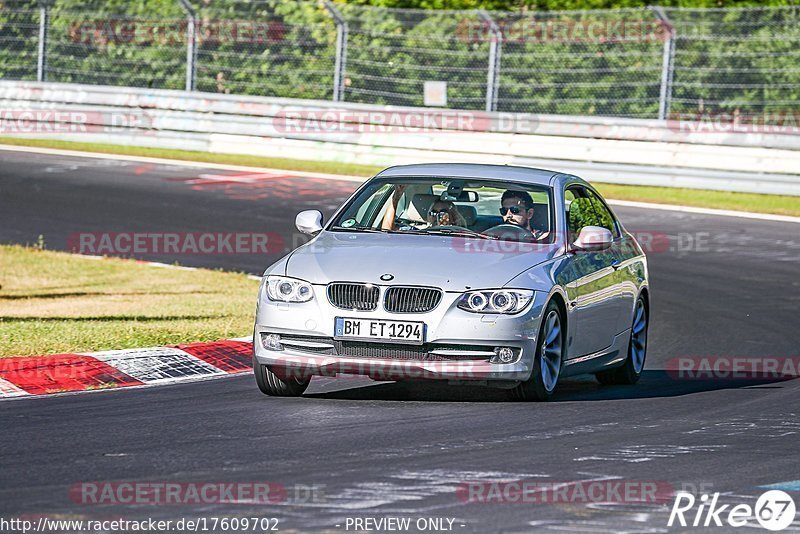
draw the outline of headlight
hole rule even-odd
[[[465,292],[458,301],[458,308],[471,312],[477,313],[496,314],[515,314],[520,312],[527,307],[533,298],[534,292],[530,290],[510,289],[500,289],[496,290],[485,290]]]
[[[271,301],[284,302],[305,302],[310,301],[313,297],[312,285],[305,281],[297,279],[279,276],[267,276],[266,289],[267,296]]]

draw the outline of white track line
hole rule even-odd
[[[276,174],[290,176],[318,178],[345,181],[364,182],[369,178],[353,176],[269,168],[213,163],[161,158],[114,154],[97,153],[35,147],[30,147],[0,144],[0,150],[14,151],[52,155],[121,161],[128,161],[194,168],[213,169]]]
[[[4,150],[97,159],[129,161],[195,168],[205,168],[238,171],[278,174],[289,176],[308,177],[364,183],[367,178],[354,176],[309,172],[293,171],[277,169],[179,160],[160,158],[86,152],[36,147],[30,147],[0,144],[0,150]],[[800,217],[752,212],[693,207],[689,206],[629,201],[608,199],[611,204],[620,206],[671,211],[709,215],[794,223],[800,223]]]
[[[781,222],[800,223],[800,217],[787,216],[783,215],[758,213],[695,207],[678,205],[651,203],[608,199],[610,204],[619,206],[672,211],[709,215],[754,219]],[[800,203],[800,197],[797,202]]]
[[[120,258],[113,256],[104,256],[80,254],[74,254],[74,257],[85,258],[83,259],[94,260],[119,259],[127,261],[131,261],[138,264],[143,265],[160,268],[173,269],[187,271],[195,271],[201,268],[156,262],[124,258]],[[260,281],[264,277],[257,275],[247,274],[247,279]]]
[[[4,396],[0,395],[0,403],[5,402],[12,402],[25,399],[30,400],[45,399],[56,397],[101,393],[111,394],[139,390],[147,388],[167,387],[184,384],[223,379],[236,377],[246,373],[230,373],[207,375],[195,377],[190,380],[168,382],[146,383],[139,385],[134,385],[123,387],[100,388],[50,393],[46,394],[31,394],[25,393],[21,395],[11,396]]]

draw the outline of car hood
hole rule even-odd
[[[421,285],[439,287],[447,291],[462,291],[469,288],[484,288],[501,287],[520,273],[554,256],[560,250],[557,245],[527,244],[458,237],[360,233],[324,231],[312,241],[294,251],[286,264],[286,275],[306,280],[314,284],[326,284],[333,281],[353,281],[386,285]],[[394,276],[390,281],[380,279],[384,275]]]

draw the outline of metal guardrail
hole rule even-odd
[[[733,133],[723,135],[682,132],[664,121],[553,116],[370,106],[330,102],[207,94],[192,92],[111,87],[1,81],[0,86],[0,108],[19,114],[24,110],[60,111],[60,117],[42,115],[41,119],[73,123],[79,130],[45,133],[41,137],[247,154],[276,154],[290,158],[347,161],[379,165],[427,161],[473,161],[532,165],[572,172],[600,182],[713,189],[777,194],[800,195],[800,136]],[[0,131],[4,134],[38,136],[34,133]],[[393,117],[399,118],[395,125],[385,129]]]
[[[754,131],[714,130],[694,131],[695,124],[682,125],[678,120],[663,121],[652,119],[642,119],[498,112],[486,113],[474,111],[400,107],[286,98],[266,98],[240,95],[195,93],[158,89],[124,88],[111,86],[5,81],[0,79],[0,99],[7,101],[62,103],[124,107],[145,110],[155,108],[165,111],[187,111],[269,118],[292,111],[327,111],[331,110],[352,111],[352,115],[342,119],[355,121],[360,117],[359,112],[381,111],[475,118],[475,130],[490,132],[638,141],[655,141],[701,145],[779,148],[800,151],[800,135]]]

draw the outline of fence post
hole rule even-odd
[[[659,120],[664,120],[669,116],[672,94],[672,85],[674,73],[675,45],[675,41],[676,33],[674,27],[663,8],[660,6],[650,6],[666,31],[662,59],[662,68],[658,116]]]
[[[196,28],[197,17],[196,12],[188,0],[179,0],[180,4],[187,14],[187,45],[186,68],[186,76],[185,91],[194,91],[196,82],[197,41],[197,26]]]
[[[502,48],[502,33],[499,27],[491,17],[487,11],[483,10],[476,11],[480,17],[487,25],[489,31],[492,35],[490,43],[488,66],[486,98],[486,104],[485,108],[487,112],[494,112],[497,108],[497,102],[499,86],[500,64],[500,60]]]
[[[39,33],[38,49],[37,72],[37,81],[42,82],[46,81],[47,75],[46,71],[47,65],[47,47],[49,24],[49,14],[50,4],[45,0],[40,0],[39,3],[40,10]]]
[[[334,20],[336,27],[337,34],[336,43],[336,51],[334,69],[333,92],[333,101],[336,102],[344,101],[344,82],[346,66],[347,52],[348,25],[346,20],[341,13],[330,0],[325,0],[324,3],[326,8]]]

